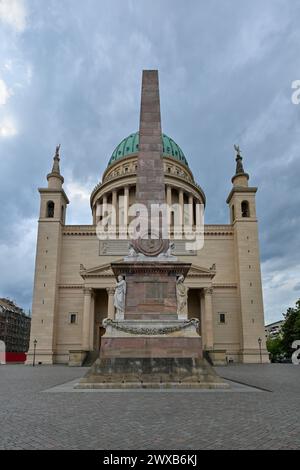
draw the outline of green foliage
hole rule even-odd
[[[282,340],[280,336],[277,336],[273,338],[268,338],[266,344],[268,352],[271,354],[271,360],[274,361],[278,360],[282,355],[283,353],[282,344]]]
[[[285,320],[282,329],[282,349],[283,353],[289,357],[293,354],[293,350],[291,346],[294,340],[300,340],[300,298],[296,303],[295,308],[289,308],[284,316]]]

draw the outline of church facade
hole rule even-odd
[[[124,139],[115,149],[100,182],[91,192],[91,225],[66,225],[66,214],[69,201],[63,187],[64,179],[60,172],[60,148],[56,149],[52,170],[47,176],[48,185],[44,188],[39,188],[40,202],[32,314],[30,349],[26,363],[31,364],[35,353],[35,362],[44,364],[63,363],[78,365],[83,364],[88,355],[96,357],[100,349],[102,336],[105,331],[102,323],[105,318],[115,319],[114,290],[116,280],[111,268],[111,263],[123,259],[128,252],[127,228],[130,221],[128,210],[135,202],[137,161],[140,134],[136,132]],[[174,225],[171,220],[171,237],[174,244],[174,253],[180,261],[192,264],[184,283],[188,289],[187,317],[198,319],[204,354],[215,364],[230,362],[256,363],[269,361],[265,345],[264,319],[257,219],[255,197],[257,188],[249,185],[249,175],[244,171],[239,148],[236,146],[236,168],[227,200],[228,208],[228,224],[204,225],[204,243],[202,249],[187,249],[185,240],[178,236]],[[206,200],[204,192],[195,179],[182,150],[170,137],[162,133],[165,198],[167,205],[177,204],[182,207],[180,225],[188,222],[193,226],[196,222],[196,204],[205,205]],[[96,231],[100,207],[114,207],[111,217],[116,230],[116,238],[100,240]]]

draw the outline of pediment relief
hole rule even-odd
[[[115,277],[111,268],[110,262],[102,265],[94,267],[88,268],[81,264],[79,272],[81,276],[84,280],[86,278],[97,277]],[[120,261],[122,260],[117,260]]]
[[[209,268],[202,267],[194,264],[193,263],[188,273],[187,277],[207,277],[212,279],[215,276],[216,272],[216,265],[214,264]]]
[[[115,277],[111,268],[110,262],[102,265],[94,267],[87,268],[81,264],[80,267],[80,274],[83,279],[87,278],[98,277]],[[216,267],[217,266],[213,265],[209,268],[207,268],[192,264],[187,277],[203,277],[212,279],[216,273]],[[122,261],[121,259],[116,261]]]

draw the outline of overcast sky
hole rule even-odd
[[[231,177],[235,168],[233,144],[238,142],[243,152],[245,169],[250,175],[250,184],[259,187],[257,195],[266,322],[274,321],[300,297],[300,257],[299,234],[300,210],[300,106],[292,103],[292,82],[300,78],[300,2],[282,0],[240,2],[236,1],[164,0],[0,0],[0,218],[0,296],[9,297],[28,310],[31,304],[39,196],[37,188],[46,185],[46,175],[50,170],[56,144],[61,143],[61,167],[65,180],[65,189],[70,199],[67,220],[69,224],[91,224],[89,194],[99,180],[113,150],[122,138],[138,129],[141,77],[142,69],[159,69],[163,130],[182,147],[197,181],[205,191],[207,199],[205,223],[229,223],[226,199],[231,187]]]

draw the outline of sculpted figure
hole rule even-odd
[[[131,242],[129,242],[128,247],[128,255],[129,257],[133,257],[137,256],[137,252],[136,252],[135,248]]]
[[[239,145],[234,144],[234,148],[237,154],[238,155],[242,154],[241,153]]]
[[[59,155],[61,144],[60,144],[56,146],[55,155],[56,159],[58,157],[59,159]]]
[[[188,289],[184,284],[184,277],[185,276],[181,275],[177,278],[176,284],[177,304],[177,310],[178,318],[181,319],[187,319],[187,299]]]
[[[124,318],[125,305],[126,287],[126,282],[123,277],[123,276],[119,275],[118,278],[115,289],[114,298],[114,305],[116,309],[116,320],[123,320]]]
[[[166,254],[168,257],[172,256],[172,254],[175,248],[175,243],[170,241],[169,244],[169,246],[167,250]]]

